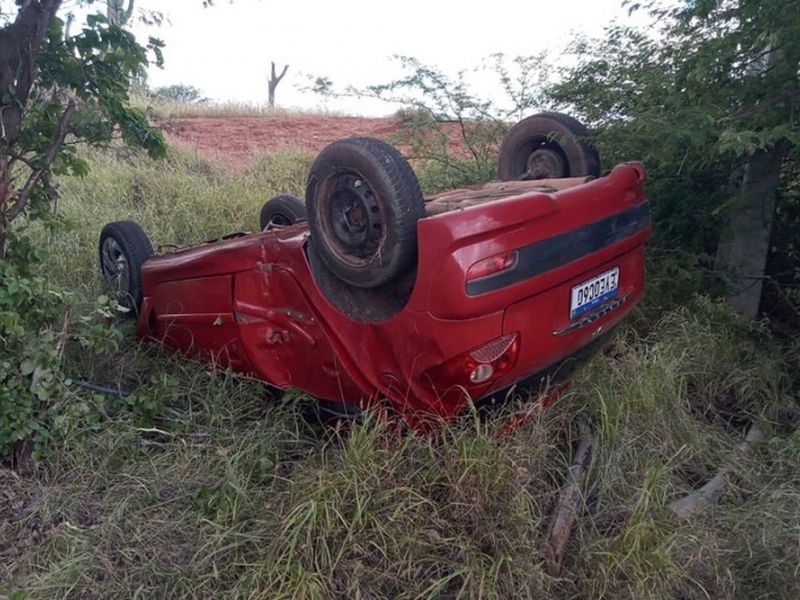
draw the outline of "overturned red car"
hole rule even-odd
[[[644,245],[651,232],[643,166],[636,162],[621,164],[600,178],[598,154],[586,142],[587,131],[577,121],[559,113],[543,113],[522,121],[510,130],[500,149],[499,181],[424,198],[410,165],[392,146],[372,138],[352,138],[333,143],[320,153],[309,173],[305,203],[286,195],[267,201],[261,213],[261,233],[241,234],[156,256],[141,227],[130,221],[110,223],[102,231],[99,247],[101,271],[122,302],[138,314],[137,334],[226,368],[253,375],[278,388],[298,388],[346,414],[373,405],[389,406],[414,426],[431,417],[453,418],[467,406],[521,383],[556,376],[573,360],[591,351],[625,317],[644,292]]]

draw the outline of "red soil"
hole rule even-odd
[[[202,155],[223,158],[235,164],[243,164],[251,154],[261,150],[271,150],[288,147],[304,148],[316,153],[330,143],[336,140],[357,135],[386,139],[398,129],[398,122],[391,118],[336,117],[306,116],[271,116],[267,117],[229,117],[211,118],[207,117],[175,118],[163,121],[161,125],[170,140],[181,142],[196,150]],[[461,146],[456,124],[448,125],[450,137],[457,147]]]

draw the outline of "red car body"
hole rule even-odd
[[[624,163],[604,177],[557,192],[534,191],[418,220],[418,268],[413,288],[403,308],[387,319],[370,323],[344,314],[328,300],[317,283],[308,256],[309,230],[304,223],[277,230],[208,243],[148,259],[142,268],[143,301],[136,333],[241,372],[252,374],[279,388],[296,387],[318,398],[363,407],[387,401],[413,425],[430,416],[449,418],[462,412],[470,398],[474,401],[542,372],[577,353],[621,321],[642,295],[644,280],[644,245],[650,233],[648,206],[644,193],[644,169],[640,163]],[[587,312],[570,317],[570,300],[573,287],[618,266],[617,294]],[[490,263],[498,256],[497,272],[468,280],[471,266]]]

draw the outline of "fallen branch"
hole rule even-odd
[[[682,498],[669,504],[668,508],[680,519],[687,520],[701,512],[708,504],[717,503],[721,497],[727,484],[729,466],[722,466],[713,478],[701,487]],[[750,427],[745,439],[738,447],[739,452],[745,456],[751,455],[758,443],[765,439],[765,434],[761,425],[757,422]]]
[[[547,572],[555,577],[561,573],[567,543],[579,512],[583,505],[583,497],[582,488],[588,468],[591,451],[594,441],[593,436],[586,435],[580,441],[569,470],[551,521],[544,549]]]

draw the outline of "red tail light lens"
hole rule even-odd
[[[517,262],[517,251],[506,252],[477,262],[470,266],[467,272],[466,279],[470,281],[478,279],[509,269]]]
[[[519,337],[517,333],[511,333],[503,336],[470,351],[459,355],[445,362],[426,371],[423,377],[441,394],[456,393],[460,395],[465,391],[469,393],[480,390],[510,370],[515,364],[519,349]]]

